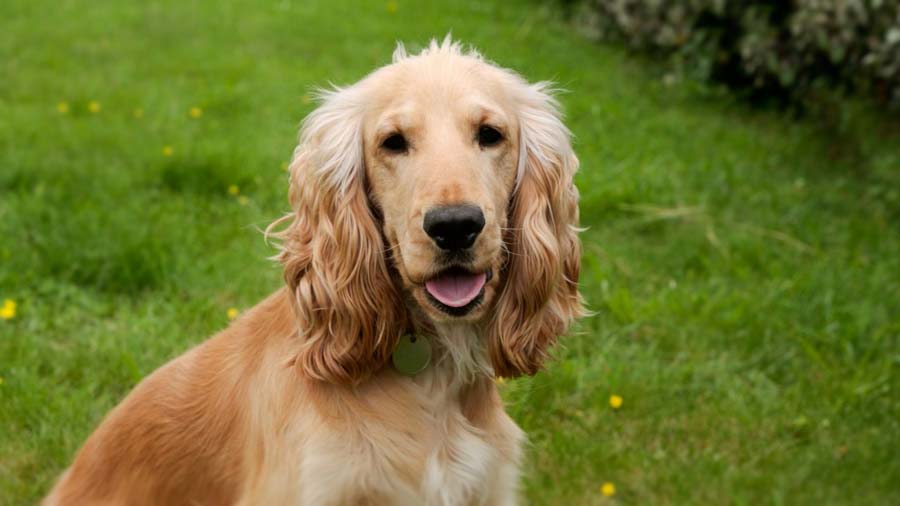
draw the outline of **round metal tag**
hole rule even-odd
[[[392,362],[395,369],[400,373],[408,376],[412,376],[424,370],[429,364],[431,359],[432,351],[429,339],[411,334],[406,334],[401,337],[392,354]]]

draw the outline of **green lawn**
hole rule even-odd
[[[396,39],[415,47],[449,31],[532,79],[554,79],[571,92],[562,97],[582,163],[580,176],[585,252],[582,288],[594,314],[558,350],[559,360],[537,377],[503,385],[510,412],[531,437],[524,489],[529,504],[568,505],[613,504],[900,504],[900,128],[854,105],[842,120],[843,133],[739,105],[716,91],[686,83],[663,84],[664,69],[584,39],[542,4],[524,1],[448,2],[440,7],[409,2],[291,1],[260,2],[166,1],[145,2],[4,0],[0,9],[0,298],[17,302],[16,316],[0,325],[0,504],[34,504],[99,420],[142,377],[228,323],[228,308],[248,308],[281,284],[259,230],[287,209],[285,164],[293,148],[298,121],[313,108],[306,93],[314,85],[351,82],[388,61]],[[600,494],[604,481],[617,487],[612,499]],[[613,393],[625,399],[619,410],[609,407]]]

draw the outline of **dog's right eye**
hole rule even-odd
[[[402,153],[406,152],[408,148],[408,144],[405,138],[401,134],[397,133],[389,136],[382,142],[381,147],[391,152],[396,153]]]

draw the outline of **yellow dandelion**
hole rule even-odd
[[[138,107],[133,110],[133,116],[135,119],[139,119],[143,118],[144,114],[144,110],[142,108]]]
[[[0,308],[0,317],[4,320],[9,320],[13,319],[16,315],[17,305],[15,301],[11,299],[5,299],[3,304]]]
[[[61,114],[65,114],[69,113],[70,109],[70,107],[68,103],[64,101],[58,103],[56,107],[57,111]]]
[[[189,113],[190,117],[196,119],[201,117],[203,113],[203,110],[199,107],[195,106],[190,108]]]
[[[230,195],[235,196],[239,194],[240,190],[238,186],[233,184],[229,186],[227,190]]]
[[[162,155],[166,157],[170,157],[174,154],[174,150],[172,146],[167,145],[162,148]]]
[[[239,196],[238,198],[238,202],[241,206],[245,206],[249,204],[249,198],[245,196]]]
[[[231,320],[235,319],[238,315],[239,313],[238,309],[232,307],[227,310],[227,315],[230,320]]]
[[[506,381],[502,376],[499,376],[495,378],[495,383],[498,385],[504,385]]]
[[[91,100],[88,105],[88,109],[90,113],[95,114],[99,113],[101,110],[101,104],[97,101],[95,100]]]
[[[386,9],[388,13],[393,14],[397,12],[399,7],[398,3],[396,1],[392,0],[388,1],[386,5]]]
[[[610,396],[609,401],[610,406],[614,409],[618,409],[622,406],[623,402],[623,398],[620,396],[615,394]]]
[[[611,482],[604,482],[601,487],[601,492],[603,496],[607,497],[611,497],[616,494],[616,489],[615,485]]]

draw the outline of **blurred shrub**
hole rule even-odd
[[[775,98],[803,104],[813,92],[827,87],[868,93],[883,102],[900,105],[900,0],[562,0],[574,9],[593,35],[603,39],[622,40],[632,47],[673,56],[681,71],[696,77],[713,79],[750,92],[756,97]]]

